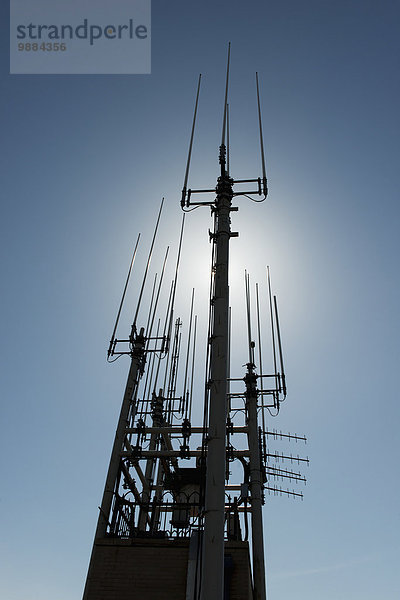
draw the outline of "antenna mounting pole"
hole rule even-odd
[[[229,69],[230,46],[229,44],[225,94],[222,140],[220,148],[221,175],[218,179],[216,191],[217,193],[213,209],[215,216],[215,232],[212,237],[215,250],[214,273],[214,279],[211,302],[213,307],[212,328],[210,339],[210,378],[208,382],[209,394],[209,413],[207,454],[204,530],[201,587],[201,600],[222,600],[224,591],[224,536],[225,514],[226,434],[227,410],[227,382],[229,370],[228,360],[229,356],[229,281],[228,277],[229,257],[229,243],[232,236],[230,225],[230,213],[232,209],[233,183],[225,169],[225,135]]]

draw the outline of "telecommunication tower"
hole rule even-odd
[[[244,372],[230,375],[231,320],[229,298],[229,240],[239,234],[231,231],[231,213],[237,211],[232,200],[241,195],[261,203],[268,196],[258,78],[256,73],[257,104],[262,175],[252,179],[231,178],[229,160],[229,108],[228,101],[230,50],[229,46],[227,65],[219,162],[220,172],[214,188],[190,189],[188,183],[201,80],[199,76],[181,203],[184,213],[201,206],[210,207],[214,225],[210,238],[212,249],[204,390],[196,390],[194,372],[199,346],[193,289],[187,333],[183,336],[183,323],[175,308],[185,220],[183,216],[174,272],[165,307],[161,301],[169,249],[165,253],[159,274],[155,274],[143,324],[139,320],[163,206],[161,202],[129,336],[118,340],[117,329],[139,243],[138,236],[108,350],[109,362],[125,355],[130,358],[130,366],[101,504],[83,600],[226,600],[266,600],[262,510],[266,492],[302,497],[301,493],[282,488],[276,480],[306,481],[302,474],[286,467],[285,462],[308,463],[308,459],[271,450],[270,440],[307,440],[303,437],[267,429],[267,413],[277,415],[287,393],[277,302],[272,294],[269,270],[266,279],[273,364],[270,372],[264,372],[262,360],[263,336],[262,332],[259,287],[255,286],[255,318],[252,314],[252,296],[249,273],[244,275],[247,321],[247,345]],[[191,424],[194,405],[200,403],[200,396],[203,400],[203,420],[197,425]]]

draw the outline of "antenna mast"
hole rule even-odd
[[[215,245],[214,284],[212,301],[213,307],[213,316],[210,353],[211,357],[209,388],[209,424],[208,429],[205,510],[203,548],[203,567],[201,583],[201,600],[219,599],[223,597],[225,498],[225,463],[226,447],[225,443],[227,411],[226,384],[228,376],[229,336],[229,282],[228,277],[229,255],[229,243],[231,235],[230,221],[233,193],[232,182],[226,170],[226,150],[225,143],[226,121],[229,75],[230,47],[229,43],[227,66],[221,143],[219,151],[221,174],[217,182],[215,202],[212,207],[215,218],[215,231],[211,236]]]
[[[183,214],[169,291],[164,289],[164,280],[168,280],[170,247],[166,250],[163,262],[154,250],[163,204],[159,210],[142,281],[136,283],[138,296],[130,335],[118,340],[116,334],[137,247],[132,258],[108,351],[108,359],[112,361],[124,355],[130,359],[130,366],[104,490],[83,600],[142,600],[144,594],[153,600],[221,600],[232,597],[248,600],[266,600],[262,507],[265,501],[265,492],[298,497],[303,495],[274,485],[273,480],[305,481],[301,474],[285,468],[284,461],[309,462],[301,457],[271,451],[269,440],[306,440],[302,437],[266,429],[266,415],[276,416],[286,392],[281,334],[276,297],[272,296],[269,269],[267,275],[268,295],[263,308],[257,284],[255,288],[256,314],[252,316],[252,295],[249,272],[245,271],[245,288],[248,352],[243,348],[244,370],[232,378],[230,361],[233,331],[229,295],[229,261],[230,239],[239,235],[231,230],[231,213],[239,209],[231,204],[239,195],[261,203],[267,196],[267,184],[258,77],[256,83],[261,164],[261,176],[253,179],[235,179],[230,175],[228,98],[230,66],[230,47],[229,43],[225,82],[221,140],[218,157],[220,172],[215,186],[208,189],[191,189],[188,185],[201,80],[199,75],[181,202],[184,213],[203,205],[210,207],[215,226],[210,234],[212,250],[203,414],[202,426],[192,426],[191,420],[198,412],[195,375],[195,365],[199,350],[195,290],[186,298],[179,276],[180,261],[185,259]],[[269,314],[273,351],[273,373],[264,373],[262,364],[263,314]],[[183,298],[187,300],[187,320],[177,315]],[[159,261],[159,271],[154,274],[152,263]],[[144,312],[147,325],[139,326]],[[252,558],[250,562],[249,538],[251,538]]]

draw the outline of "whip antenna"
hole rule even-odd
[[[200,87],[201,79],[201,74],[199,74],[195,106],[192,127],[190,142],[189,146],[187,163],[186,168],[183,188],[182,191],[181,206],[184,207],[185,203],[189,170],[193,143],[195,127],[195,125],[197,114],[198,103]]]
[[[169,323],[166,343],[168,349],[170,339],[173,321],[174,310],[176,291],[178,276],[180,261],[182,245],[184,230],[185,218],[185,214],[183,214],[180,235],[178,251],[175,272],[172,289],[172,294],[170,308]]]
[[[134,250],[129,268],[128,273],[123,292],[115,323],[108,350],[107,355],[107,359],[112,355],[115,336],[119,320],[126,293],[128,284],[130,277],[137,250],[140,237],[140,233],[139,233]]]
[[[266,197],[267,193],[268,193],[267,184],[264,148],[263,136],[262,125],[261,112],[259,92],[259,87],[258,74],[256,71],[256,77],[257,99],[258,108],[259,130],[260,146],[261,156],[262,168],[263,182],[262,180],[263,186],[263,192]]]
[[[246,298],[247,320],[248,339],[249,351],[249,363],[254,365],[254,343],[251,338],[252,338],[251,327],[251,310],[250,287],[250,279],[249,275],[245,269],[245,290]]]
[[[226,81],[225,91],[224,110],[223,123],[222,134],[221,145],[225,147],[225,143],[226,121],[227,108],[228,90],[229,77],[230,55],[230,41],[228,44],[228,55],[227,62]]]
[[[268,265],[267,267],[267,280],[268,288],[269,306],[270,310],[271,330],[272,344],[273,354],[274,368],[276,388],[278,388],[277,364],[276,357],[275,329],[274,317],[272,303],[271,281],[270,276],[270,270]]]
[[[161,214],[164,202],[164,197],[162,199],[159,211],[155,228],[151,245],[144,275],[140,292],[137,306],[132,326],[132,334],[136,333],[136,322],[138,315],[145,285],[150,264],[152,256],[155,240],[158,229]]]
[[[227,125],[227,172],[229,176],[230,166],[230,144],[229,133],[230,135],[229,126],[229,105],[228,103],[226,107],[227,109],[226,113]]]
[[[282,390],[285,397],[287,392],[286,387],[285,374],[284,370],[283,357],[281,341],[279,322],[276,296],[273,297],[274,301],[274,305],[276,321],[276,325],[278,342],[279,353],[281,369],[282,371]]]

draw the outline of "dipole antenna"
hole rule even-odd
[[[129,268],[128,273],[123,292],[115,323],[108,350],[107,355],[108,359],[113,353],[115,337],[118,324],[127,289],[128,284],[135,259],[140,238],[140,233],[139,233],[133,253]]]

